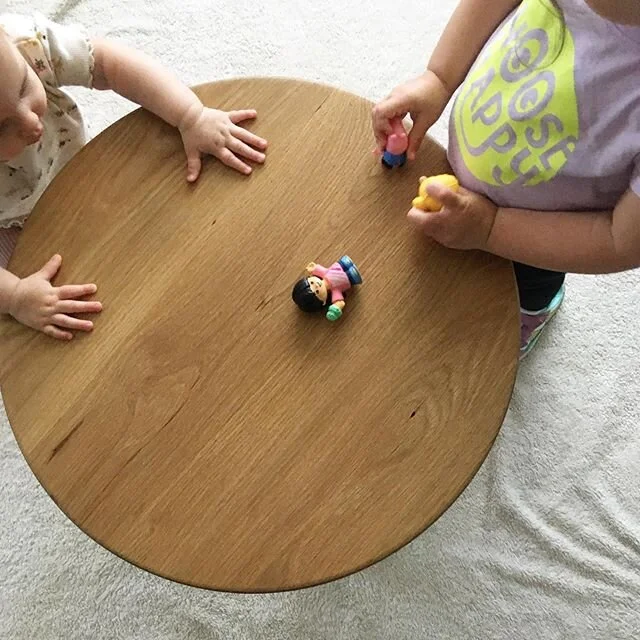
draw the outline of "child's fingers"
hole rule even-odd
[[[233,136],[254,147],[262,150],[266,149],[267,145],[268,144],[266,140],[243,128],[244,127],[234,126],[231,132]]]
[[[380,143],[386,144],[387,137],[392,133],[392,128],[388,119],[378,119],[374,117],[372,123],[373,132],[377,142],[382,142]]]
[[[199,151],[192,152],[187,152],[187,181],[192,182],[196,181],[200,174],[202,165],[201,156]]]
[[[38,274],[47,280],[47,281],[51,281],[55,276],[59,270],[62,263],[62,257],[57,254],[51,257],[48,262],[39,270]]]
[[[428,221],[431,216],[432,216],[432,212],[427,212],[415,207],[412,207],[407,214],[407,217],[409,221],[417,226],[421,226]]]
[[[408,113],[407,98],[404,94],[399,93],[393,94],[373,107],[372,116],[373,126],[377,147],[379,153],[383,152],[390,142],[390,137],[394,135],[399,136],[407,135],[402,121]],[[414,159],[415,155],[415,149],[413,154],[408,146],[407,151],[408,159]],[[412,140],[409,135],[409,142]]]
[[[434,183],[426,187],[428,195],[440,202],[445,207],[456,208],[459,204],[460,196],[450,189],[440,184],[434,182]]]
[[[374,129],[374,134],[376,142],[376,148],[374,151],[379,155],[383,153],[386,147],[387,141],[387,135],[375,130]]]
[[[228,112],[229,119],[235,124],[242,122],[249,119],[255,119],[257,116],[257,111],[253,109],[248,109],[246,110],[236,110]]]
[[[84,284],[82,285],[64,285],[58,288],[57,287],[57,292],[59,300],[68,300],[81,298],[96,293],[97,289],[96,284]]]
[[[412,114],[413,126],[409,134],[409,144],[407,153],[410,160],[414,159],[419,148],[423,141],[430,124],[428,118],[417,113],[414,118]]]
[[[372,120],[375,130],[385,133],[387,135],[392,133],[392,127],[390,121],[393,116],[393,110],[389,116],[387,110],[385,109],[384,102],[380,102],[372,107]]]
[[[414,207],[408,212],[407,217],[410,223],[419,228],[428,236],[432,236],[436,235],[441,226],[442,218],[442,214],[439,212],[427,212]]]
[[[249,160],[259,163],[263,163],[265,160],[265,154],[251,147],[240,140],[233,138],[228,143],[229,149],[235,153]]]
[[[52,325],[48,325],[42,330],[44,334],[48,336],[59,340],[68,341],[72,340],[73,336],[72,332],[64,331]]]
[[[83,320],[63,314],[54,314],[51,319],[52,324],[57,327],[71,329],[73,330],[89,332],[93,330],[93,323],[87,320]]]
[[[225,147],[216,154],[216,157],[224,164],[246,175],[250,174],[252,170],[251,167],[238,158],[232,151]]]
[[[92,313],[98,313],[102,311],[102,304],[97,301],[62,300],[60,300],[56,306],[56,311],[60,313],[69,314]]]
[[[408,111],[406,107],[406,100],[405,96],[397,93],[393,93],[373,106],[372,115],[376,128],[382,129],[388,134],[392,133],[392,128],[390,121],[395,118],[403,119],[406,115]]]

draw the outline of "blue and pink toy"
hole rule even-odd
[[[388,137],[386,147],[381,160],[383,165],[388,168],[400,167],[406,163],[406,153],[408,146],[408,136],[400,118],[395,118],[390,121],[392,132]]]

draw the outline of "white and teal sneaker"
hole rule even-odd
[[[564,283],[552,300],[545,308],[534,312],[525,310],[521,308],[520,312],[521,324],[520,351],[519,359],[522,360],[533,348],[537,342],[543,330],[558,310],[564,298],[565,292]]]

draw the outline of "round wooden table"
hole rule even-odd
[[[93,333],[62,344],[4,318],[0,322],[0,380],[8,417],[24,456],[44,488],[68,517],[101,545],[138,566],[169,579],[206,588],[244,592],[285,590],[323,583],[369,566],[408,543],[438,518],[465,488],[490,450],[508,406],[517,367],[519,327],[517,297],[510,263],[483,253],[449,251],[416,235],[404,218],[422,175],[448,171],[444,149],[427,139],[415,164],[389,172],[371,155],[370,102],[328,86],[283,79],[244,79],[210,84],[196,89],[205,103],[223,108],[256,107],[260,118],[249,127],[270,141],[267,163],[247,179],[211,159],[195,186],[185,183],[185,157],[177,132],[141,109],[125,117],[92,141],[62,172],[40,200],[21,237],[9,268],[20,276],[34,272],[56,251],[65,259],[57,282],[97,282],[104,307]],[[344,317],[337,323],[300,312],[291,300],[291,288],[310,260],[327,265],[348,253],[360,269],[365,283],[348,293]]]

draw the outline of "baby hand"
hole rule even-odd
[[[388,97],[382,100],[374,106],[372,113],[372,124],[376,145],[376,151],[382,154],[387,144],[387,139],[393,132],[391,121],[395,118],[402,119],[409,113],[413,122],[413,126],[409,134],[409,142],[407,154],[409,160],[413,160],[420,145],[427,131],[441,115],[450,97],[450,93],[434,73],[427,72],[394,88]]]
[[[423,233],[437,242],[449,248],[464,250],[474,249],[485,250],[497,215],[498,209],[494,203],[480,195],[462,188],[456,192],[443,185],[435,182],[427,188],[428,195],[441,203],[443,208],[436,212],[413,208],[408,213],[409,221],[418,227]]]
[[[187,181],[194,182],[201,172],[201,153],[213,155],[226,165],[244,174],[249,174],[253,169],[240,158],[260,163],[264,163],[265,155],[261,150],[265,150],[268,142],[238,125],[238,123],[255,118],[257,114],[255,110],[223,111],[204,107],[195,118],[189,118],[186,124],[179,127],[187,157]]]
[[[40,331],[51,337],[62,340],[70,340],[74,337],[71,330],[89,332],[94,328],[91,321],[78,319],[68,314],[89,313],[99,313],[102,309],[101,303],[96,301],[83,301],[78,299],[95,293],[97,289],[96,284],[70,285],[55,287],[50,283],[59,270],[62,262],[61,256],[55,255],[37,272],[19,281],[11,297],[9,312],[17,321],[27,326]]]

